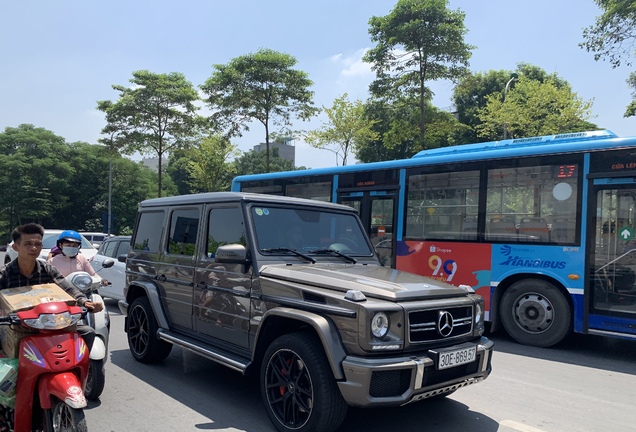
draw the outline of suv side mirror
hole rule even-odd
[[[102,263],[102,267],[104,268],[108,268],[112,267],[115,263],[115,261],[111,258],[106,258]]]
[[[219,246],[216,252],[215,257],[215,262],[220,263],[235,263],[242,264],[246,263],[247,251],[244,245],[236,244],[231,244],[229,245],[225,245]]]

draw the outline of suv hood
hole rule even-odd
[[[292,282],[344,292],[351,290],[357,290],[369,297],[393,301],[429,299],[466,296],[467,291],[458,287],[426,277],[382,266],[350,265],[331,265],[327,264],[297,265],[275,264],[277,265],[264,265],[260,270],[260,276],[268,278]]]

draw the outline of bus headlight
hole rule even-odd
[[[371,330],[373,335],[377,338],[383,338],[388,333],[389,325],[389,319],[385,312],[377,312],[373,317],[371,321]]]

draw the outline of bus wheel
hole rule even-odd
[[[501,301],[501,321],[508,334],[519,343],[526,345],[541,347],[548,347],[558,343],[569,334],[571,328],[572,314],[567,300],[560,290],[551,283],[537,279],[526,279],[515,283],[506,290]]]

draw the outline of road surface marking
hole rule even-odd
[[[504,420],[500,422],[500,426],[505,426],[521,432],[545,432],[544,430],[540,429],[520,423],[510,420]]]

